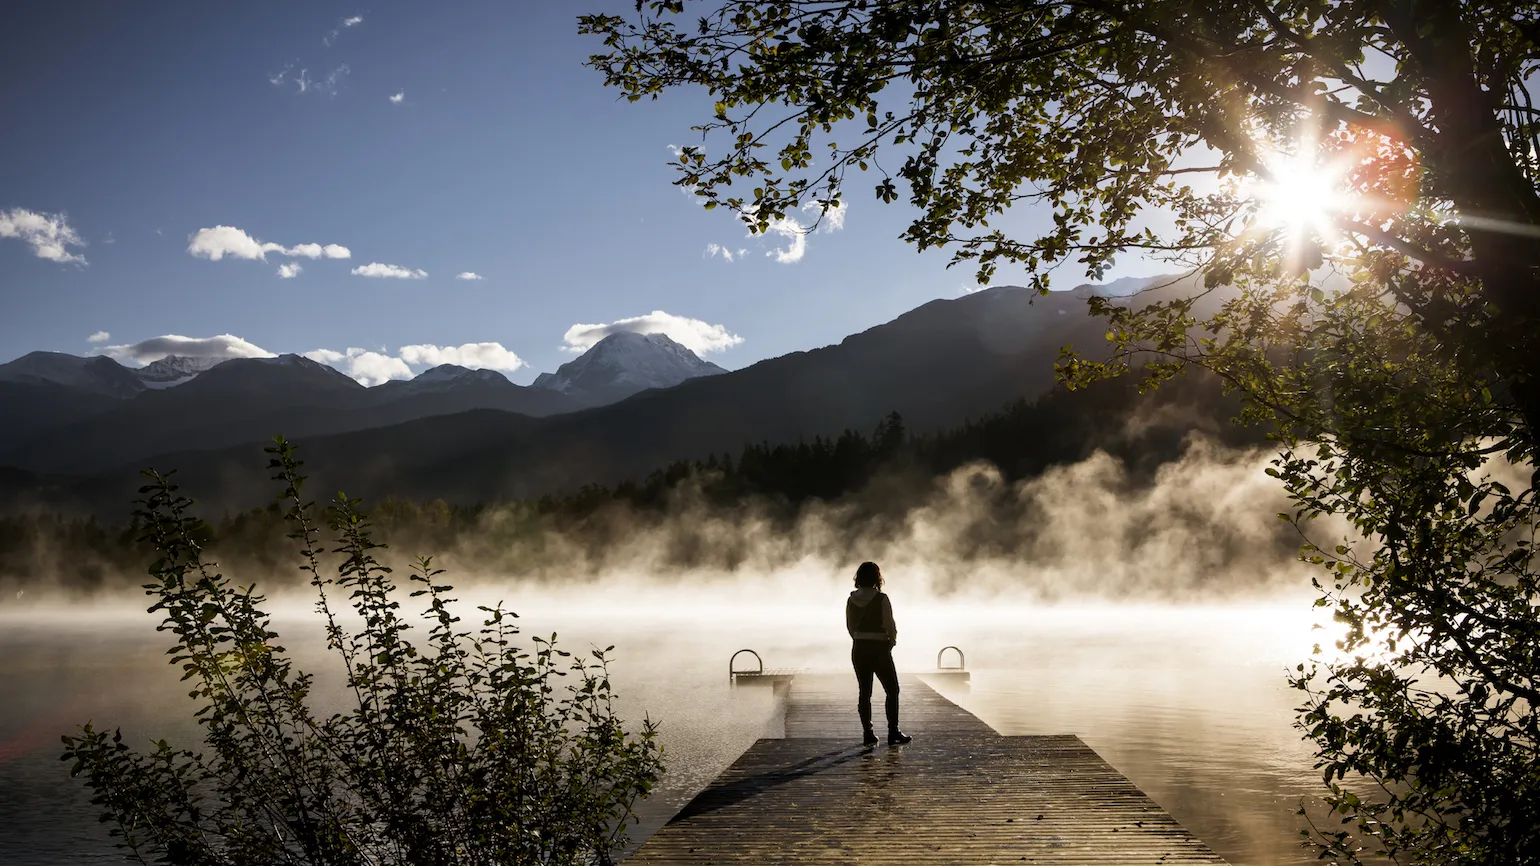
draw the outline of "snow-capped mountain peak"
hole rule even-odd
[[[161,389],[181,384],[223,362],[228,359],[221,357],[167,355],[139,369],[135,372],[148,388]]]
[[[646,334],[619,332],[605,337],[579,357],[563,365],[554,373],[541,374],[534,382],[534,386],[559,391],[594,405],[614,402],[646,389],[672,387],[690,379],[728,372],[724,368],[701,359],[691,350],[662,333]]]

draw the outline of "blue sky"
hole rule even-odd
[[[842,230],[812,234],[796,262],[787,237],[749,238],[730,212],[704,212],[672,183],[669,146],[697,142],[687,127],[711,111],[703,94],[677,93],[657,102],[625,103],[582,63],[598,42],[575,31],[579,11],[628,11],[630,2],[299,3],[57,2],[7,4],[0,14],[0,67],[8,134],[0,137],[0,360],[41,348],[80,354],[104,350],[141,363],[154,353],[136,344],[164,335],[240,337],[233,351],[310,352],[366,376],[403,375],[444,359],[500,366],[520,383],[561,364],[602,328],[668,328],[728,368],[833,342],[937,297],[955,297],[972,286],[971,271],[945,269],[946,252],[919,254],[896,239],[909,217],[905,207],[881,205],[862,186],[853,187]],[[997,283],[1020,282],[1022,274],[1002,271]],[[713,244],[734,253],[733,262],[709,251]]]

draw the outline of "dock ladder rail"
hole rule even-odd
[[[729,659],[729,677],[730,685],[735,686],[742,684],[751,685],[778,685],[789,683],[799,671],[794,669],[766,669],[760,655],[753,649],[746,648],[736,651]],[[736,668],[736,658],[746,653],[754,657],[758,669],[750,670],[740,670]]]
[[[958,646],[945,646],[938,652],[935,671],[926,673],[927,676],[951,682],[969,683],[972,679],[970,674],[966,669],[965,655]],[[943,664],[946,654],[949,650],[956,653],[957,661],[955,665]]]

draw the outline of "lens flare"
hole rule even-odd
[[[1273,152],[1262,155],[1262,171],[1248,187],[1248,194],[1257,202],[1255,227],[1270,231],[1281,231],[1296,239],[1307,234],[1326,238],[1336,232],[1332,216],[1345,208],[1347,201],[1343,182],[1348,166],[1344,164],[1319,162],[1319,149],[1313,141],[1303,140],[1293,153]]]

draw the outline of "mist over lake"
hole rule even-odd
[[[1010,598],[934,598],[918,591],[908,598],[897,581],[890,590],[904,618],[897,656],[902,670],[930,671],[942,645],[964,648],[972,686],[938,688],[1004,734],[1075,733],[1231,863],[1304,864],[1312,859],[1297,843],[1299,805],[1312,802],[1320,778],[1311,769],[1310,752],[1292,728],[1294,696],[1285,686],[1282,672],[1317,640],[1300,593],[1235,604],[1024,603]],[[739,648],[754,647],[770,666],[845,670],[847,651],[837,625],[843,581],[783,577],[764,586],[744,577],[690,589],[588,586],[578,593],[526,588],[496,594],[520,610],[526,637],[557,631],[560,645],[572,651],[615,644],[614,674],[624,715],[634,720],[646,715],[661,723],[668,771],[657,791],[641,805],[634,841],[652,832],[757,738],[780,736],[780,703],[767,688],[728,687],[727,658]],[[0,620],[0,687],[9,698],[0,714],[1,849],[19,865],[105,862],[112,857],[84,790],[57,758],[57,735],[86,720],[123,726],[126,735],[194,742],[186,700],[145,615],[121,601],[94,608],[45,606],[6,612]],[[278,630],[303,665],[323,663],[318,626],[296,601],[279,605]],[[482,585],[463,593],[471,601],[493,600],[495,591]]]
[[[423,535],[424,517],[391,518],[398,540],[379,554],[403,569],[416,552],[438,552],[466,615],[500,600],[520,614],[526,640],[556,632],[569,652],[616,645],[612,672],[623,716],[659,722],[667,770],[657,790],[640,805],[632,845],[656,830],[759,737],[779,737],[784,702],[766,689],[728,687],[727,658],[739,648],[755,648],[770,666],[848,672],[848,651],[838,612],[850,578],[840,561],[861,553],[883,560],[900,619],[899,666],[904,671],[931,671],[942,646],[964,649],[972,686],[938,689],[1003,734],[1075,733],[1224,857],[1237,864],[1305,863],[1296,809],[1316,802],[1310,751],[1292,727],[1296,700],[1283,675],[1322,638],[1312,627],[1306,572],[1280,537],[1263,451],[1192,437],[1168,463],[1141,474],[1105,452],[1014,481],[989,464],[972,463],[934,480],[878,475],[863,496],[887,490],[890,518],[858,496],[836,503],[810,502],[789,521],[769,506],[716,510],[704,494],[684,487],[661,512],[622,509],[598,513],[604,522],[537,535],[538,546],[507,547],[506,516],[490,511],[462,535]],[[72,578],[66,542],[34,546],[41,566],[10,578],[3,606],[4,687],[17,697],[0,718],[10,812],[26,819],[2,822],[5,844],[27,863],[92,862],[107,842],[81,785],[57,759],[57,736],[84,722],[124,727],[125,735],[197,743],[187,701],[126,567],[102,558],[94,590]],[[297,574],[273,570],[293,542],[276,537],[215,551],[231,580],[271,587],[279,632],[302,668],[316,668],[318,710],[343,709],[339,675]],[[526,566],[525,576],[499,578],[489,573],[500,560]]]

